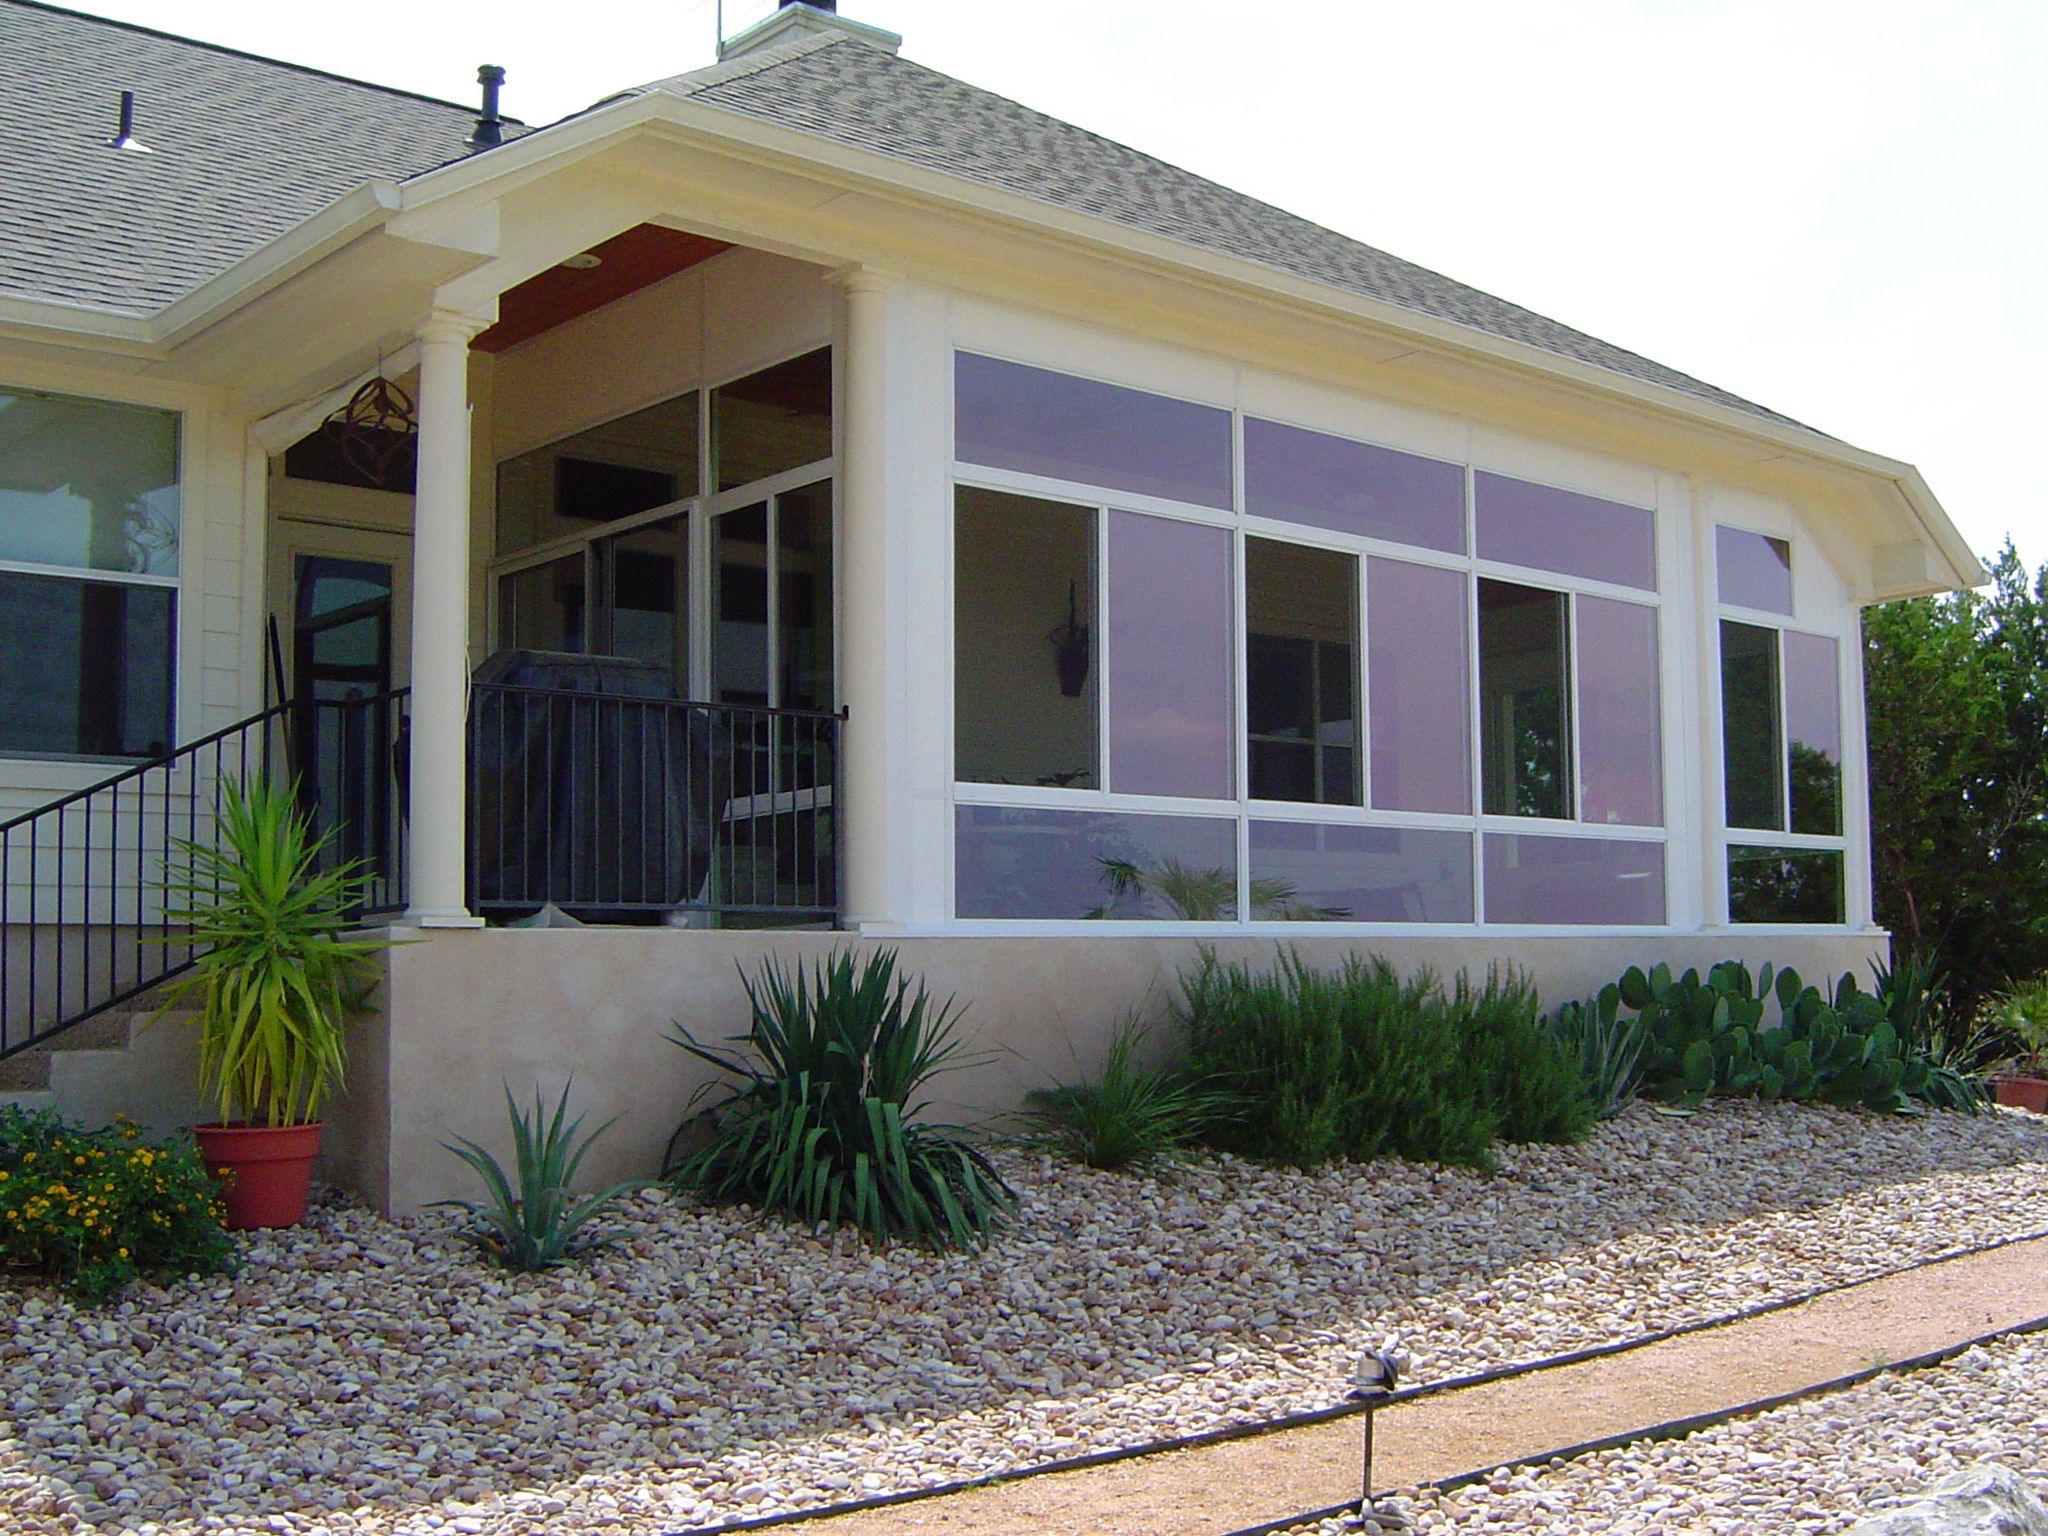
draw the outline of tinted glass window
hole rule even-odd
[[[508,555],[566,535],[588,535],[594,526],[699,494],[699,427],[698,396],[691,392],[500,463],[497,478],[497,551]]]
[[[1250,825],[1251,897],[1254,919],[1338,921],[1460,923],[1473,921],[1473,846],[1469,832],[1255,820]]]
[[[1355,649],[1356,557],[1261,539],[1246,542],[1246,658],[1251,795],[1258,798],[1355,805],[1359,799]]]
[[[1638,604],[1581,595],[1577,602],[1576,656],[1582,778],[1581,815],[1586,821],[1650,826],[1662,823],[1662,780],[1657,611]]]
[[[1247,417],[1244,426],[1245,493],[1247,513],[1460,554],[1465,548],[1464,469],[1460,466],[1282,424]]]
[[[582,551],[501,577],[499,585],[500,608],[498,625],[501,645],[547,651],[580,653],[587,650],[585,558]]]
[[[1843,853],[1830,850],[1794,850],[1756,846],[1731,845],[1728,850],[1728,886],[1731,923],[1768,923],[1839,924],[1845,921],[1843,867]]]
[[[1793,611],[1793,601],[1789,543],[1785,540],[1720,525],[1716,530],[1717,584],[1720,602],[1790,615]]]
[[[1782,636],[1785,695],[1785,729],[1792,832],[1839,836],[1842,830],[1841,803],[1842,732],[1838,642],[1830,638],[1786,630]]]
[[[1782,771],[1778,635],[1771,629],[1724,620],[1721,624],[1721,661],[1726,819],[1729,826],[1773,830],[1785,829]]]
[[[1562,593],[1483,579],[1478,583],[1483,810],[1489,814],[1564,819],[1573,815],[1572,805],[1567,601]]]
[[[1119,919],[1230,921],[1237,916],[1236,822],[1232,819],[1058,811],[962,805],[956,810],[956,912],[962,918]]]
[[[1649,590],[1656,589],[1654,518],[1649,510],[1483,471],[1475,476],[1475,522],[1477,553],[1481,558]]]
[[[712,395],[712,421],[718,489],[732,489],[765,477],[830,458],[832,451],[832,370],[830,349],[821,349],[717,388]]]
[[[833,541],[831,487],[828,481],[781,494],[776,500],[777,519],[779,708],[830,709],[835,704],[833,632]]]
[[[1662,844],[1552,835],[1500,834],[1484,833],[1485,918],[1488,922],[1602,925],[1660,925],[1665,921],[1664,852]]]
[[[1095,613],[1096,510],[962,486],[957,492],[955,540],[955,772],[961,780],[1081,788],[1097,787],[1096,694],[1099,670]]]
[[[108,757],[154,757],[172,745],[173,658],[175,653],[175,595],[171,588],[0,572],[0,752]]]
[[[1232,507],[1232,435],[1229,411],[968,353],[956,355],[955,456],[963,461],[1225,509]]]
[[[1213,798],[1234,794],[1234,673],[1235,637],[1231,534],[1227,530],[1173,519],[1114,511],[1109,514],[1106,649],[1109,699],[1108,787],[1119,792]]]
[[[1462,814],[1470,812],[1470,694],[1468,580],[1465,574],[1375,557],[1367,560],[1367,618],[1370,725],[1368,736],[1372,804],[1377,808]]]

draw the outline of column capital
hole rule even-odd
[[[834,270],[829,279],[851,293],[881,293],[903,282],[903,275],[889,270],[860,264],[853,264]]]
[[[467,346],[475,337],[488,327],[490,322],[460,311],[435,308],[415,327],[415,334],[420,343],[455,343]]]

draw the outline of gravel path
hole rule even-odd
[[[1310,1175],[1215,1160],[1161,1181],[1092,1173],[1019,1152],[1007,1163],[1025,1198],[1020,1228],[980,1256],[870,1250],[655,1193],[635,1202],[620,1247],[580,1269],[520,1278],[489,1269],[432,1217],[392,1224],[340,1201],[323,1204],[307,1229],[248,1242],[238,1278],[145,1289],[104,1314],[80,1311],[45,1289],[0,1289],[0,1528],[490,1533],[657,1532],[939,1482],[1331,1403],[1362,1344],[1399,1342],[1416,1380],[1436,1379],[1692,1322],[2048,1225],[2048,1122],[2017,1114],[1896,1120],[1785,1106],[1720,1105],[1687,1120],[1639,1106],[1580,1147],[1514,1149],[1497,1178],[1391,1162]]]
[[[1919,1495],[1952,1473],[1982,1461],[2002,1462],[2048,1498],[2048,1340],[2029,1334],[1971,1350],[1940,1367],[1897,1375],[1664,1442],[1644,1442],[1536,1470],[1517,1470],[1455,1493],[1382,1498],[1374,1522],[1332,1521],[1296,1528],[1289,1536],[1417,1530],[1445,1536],[1491,1531],[1596,1530],[1615,1536],[1745,1536],[1842,1532],[1886,1503]]]

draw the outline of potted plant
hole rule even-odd
[[[1994,1026],[2019,1047],[2017,1052],[1994,1071],[1994,1091],[1997,1104],[2048,1114],[2048,977],[2040,977],[2010,989],[1995,1003]]]
[[[185,867],[167,871],[165,889],[176,904],[166,914],[198,951],[193,970],[167,984],[154,1019],[182,1006],[196,1008],[201,1091],[219,1099],[220,1121],[193,1128],[208,1169],[223,1179],[229,1228],[293,1226],[304,1216],[321,1131],[320,1108],[345,1073],[344,1027],[363,1007],[371,977],[369,956],[388,940],[342,935],[364,883],[353,862],[320,868],[328,836],[314,837],[292,790],[254,778],[244,784],[223,783],[217,843],[180,842]]]

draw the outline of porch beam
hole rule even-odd
[[[410,789],[410,904],[404,920],[421,927],[481,927],[466,907],[466,707],[468,679],[471,421],[468,376],[470,343],[484,323],[463,313],[436,309],[418,329],[420,384],[417,472],[412,559]]]

